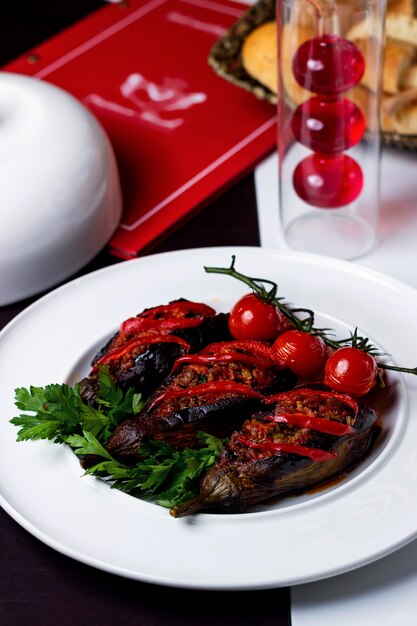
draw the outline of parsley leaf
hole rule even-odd
[[[131,388],[125,393],[116,385],[107,366],[104,365],[99,368],[98,378],[99,386],[99,394],[98,401],[100,406],[107,409],[107,413],[116,424],[121,419],[129,415],[138,413],[144,403],[141,393],[137,393]]]
[[[113,461],[113,458],[91,432],[84,431],[82,435],[75,434],[65,437],[64,440],[74,451],[76,455],[84,456],[87,455],[101,456]]]
[[[107,459],[87,469],[85,473],[99,477],[110,482],[110,486],[140,498],[152,501],[164,507],[171,507],[197,495],[199,480],[203,472],[214,464],[220,449],[224,446],[224,441],[206,433],[199,433],[199,437],[202,447],[194,449],[175,450],[165,442],[150,441],[143,445],[141,449],[142,460],[132,468],[116,461],[92,434],[84,432],[83,436],[73,436],[65,438],[65,442],[71,446],[77,455],[93,455]]]
[[[199,480],[203,472],[213,465],[225,442],[207,433],[198,433],[199,447],[195,449],[176,450],[163,441],[148,441],[141,446],[139,462],[133,467],[127,466],[113,458],[104,445],[119,422],[138,412],[143,405],[142,397],[131,389],[124,393],[115,385],[107,367],[102,367],[98,373],[98,397],[94,407],[84,402],[80,395],[78,384],[72,387],[66,384],[51,384],[44,387],[19,388],[15,390],[15,404],[23,413],[11,419],[11,423],[19,427],[17,441],[44,439],[69,445],[77,456],[102,459],[84,473],[99,477],[107,482],[113,487],[140,498],[150,500],[164,507],[171,507],[197,495]]]
[[[121,421],[130,416],[138,413],[144,404],[141,393],[137,393],[131,388],[125,393],[116,385],[107,366],[100,366],[98,374],[99,393],[97,401],[101,411],[105,413],[108,421],[105,428],[101,434],[102,440],[107,440],[115,428]]]
[[[24,411],[34,412],[34,415],[25,413],[13,418],[10,423],[20,427],[17,438],[18,441],[33,439],[49,439],[61,444],[65,435],[76,432],[80,429],[83,420],[91,425],[97,421],[92,408],[85,405],[80,397],[77,388],[72,388],[67,385],[51,384],[43,388],[32,387],[28,388],[19,388],[15,390],[15,403],[18,408]]]
[[[99,395],[97,399],[97,408],[85,403],[80,395],[78,385],[71,387],[66,384],[50,384],[43,388],[39,387],[19,388],[15,390],[15,403],[18,409],[30,413],[22,413],[18,416],[11,419],[11,423],[19,427],[17,441],[44,439],[52,440],[57,443],[62,443],[67,435],[80,434],[84,431],[89,432],[105,442],[120,421],[138,412],[143,403],[140,395],[131,390],[124,394],[115,384],[107,368],[100,368],[98,373]]]

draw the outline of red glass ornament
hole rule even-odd
[[[313,154],[299,163],[294,172],[293,181],[294,187],[298,195],[308,204],[325,209],[332,209],[344,206],[355,200],[359,195],[363,186],[363,175],[360,166],[350,157],[343,154],[335,156],[330,156],[322,154]]]
[[[337,154],[346,150],[357,143],[363,136],[366,125],[365,118],[362,112],[354,103],[347,99],[333,100],[327,100],[315,96],[296,108],[291,121],[293,133],[297,141],[316,152],[331,154]]]
[[[351,88],[361,80],[365,69],[365,60],[359,49],[350,41],[332,34],[324,34],[324,35],[310,39],[299,47],[293,59],[293,73],[298,83],[304,88],[316,94],[336,95]]]

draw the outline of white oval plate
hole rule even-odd
[[[100,480],[82,475],[78,461],[68,448],[44,441],[16,443],[17,429],[8,422],[18,412],[14,405],[14,389],[23,386],[43,386],[49,383],[74,382],[85,374],[88,360],[103,341],[114,332],[122,320],[148,307],[181,297],[213,303],[220,310],[227,310],[248,288],[230,277],[204,273],[203,265],[229,266],[232,254],[236,254],[238,271],[279,282],[279,292],[288,302],[320,311],[340,331],[357,326],[391,354],[398,364],[412,366],[415,359],[414,340],[417,335],[417,291],[378,273],[346,262],[300,253],[240,247],[199,249],[150,256],[112,266],[76,280],[43,297],[13,320],[0,335],[0,504],[21,525],[46,544],[75,559],[112,573],[152,583],[202,589],[257,589],[305,583],[349,571],[387,555],[417,536],[417,385],[414,376],[390,375],[390,389],[383,412],[384,434],[372,455],[344,480],[322,491],[283,500],[273,507],[265,507],[243,515],[200,515],[182,519],[172,519],[167,510],[109,488]]]

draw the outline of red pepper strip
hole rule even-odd
[[[126,320],[121,324],[120,331],[121,334],[132,334],[144,331],[153,330],[160,331],[165,330],[169,331],[182,328],[187,328],[196,327],[201,324],[203,317],[196,317],[188,318],[184,317],[165,319],[161,319],[155,320],[147,318],[134,317]]]
[[[165,320],[168,317],[175,317],[175,313],[181,313],[182,316],[189,314],[204,316],[211,316],[216,314],[215,310],[211,307],[204,303],[188,301],[189,300],[181,300],[173,302],[163,305],[162,305],[148,309],[140,314],[139,317],[155,319],[165,316]]]
[[[94,371],[101,365],[107,364],[112,361],[118,360],[127,354],[131,353],[136,347],[143,345],[149,345],[157,343],[177,343],[182,346],[187,350],[190,348],[190,345],[184,340],[174,335],[161,334],[155,333],[145,333],[139,337],[135,337],[119,347],[111,351],[98,360],[93,370]]]
[[[157,396],[149,406],[148,411],[152,409],[163,401],[173,399],[180,397],[191,397],[196,395],[201,396],[212,394],[216,394],[220,395],[226,393],[232,393],[249,397],[261,400],[264,396],[250,387],[242,383],[238,383],[231,381],[216,381],[214,382],[204,383],[190,387],[186,389],[182,389],[167,391]]]
[[[355,418],[359,410],[358,404],[350,395],[335,392],[318,390],[305,388],[306,389],[301,388],[299,389],[295,389],[270,396],[264,400],[268,404],[283,400],[290,400],[297,396],[318,397],[322,399],[335,398],[350,408],[354,411]]]
[[[135,332],[155,326],[156,321],[158,324],[157,328],[166,327],[159,324],[164,321],[181,320],[187,319],[188,325],[184,321],[184,325],[178,326],[169,326],[168,328],[190,327],[201,322],[204,317],[215,315],[215,310],[211,307],[203,303],[198,303],[187,301],[179,301],[151,308],[143,312],[136,317],[125,320],[120,327],[120,332],[124,333],[129,332]],[[195,317],[199,320],[195,323]],[[189,315],[194,317],[185,317]],[[144,323],[145,319],[148,322]]]
[[[264,342],[253,340],[246,340],[240,341],[236,341],[212,343],[202,350],[199,354],[208,354],[213,353],[218,355],[227,353],[229,351],[242,350],[246,352],[275,364],[282,365],[282,361],[278,356],[275,350],[272,349],[270,345]]]
[[[270,362],[260,359],[256,356],[239,352],[232,352],[216,355],[205,355],[200,352],[199,354],[189,354],[178,357],[173,366],[171,374],[178,370],[183,364],[199,364],[222,363],[233,361],[263,367],[267,367],[271,365]]]
[[[236,436],[235,440],[250,448],[268,451],[277,452],[291,453],[307,457],[316,462],[323,462],[328,461],[336,457],[337,453],[334,451],[327,451],[316,448],[312,448],[300,445],[267,441],[259,443],[253,442],[244,437]]]
[[[285,414],[265,416],[261,418],[269,421],[273,421],[279,423],[283,423],[298,427],[305,428],[332,435],[341,436],[354,433],[354,429],[349,425],[332,420],[329,420],[324,418],[311,416],[303,413],[285,413]]]

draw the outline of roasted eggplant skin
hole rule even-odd
[[[199,325],[191,328],[179,328],[172,331],[172,334],[181,338],[190,343],[190,352],[195,352],[200,350],[209,344],[216,341],[226,341],[232,339],[228,326],[229,313],[217,313],[216,315],[204,317]],[[93,366],[103,357],[116,346],[120,344],[121,335],[117,331],[98,352],[92,360],[91,365]],[[122,340],[127,340],[132,337],[128,336]],[[182,298],[180,302],[186,302]]]
[[[285,495],[301,493],[315,486],[340,475],[367,455],[374,444],[379,429],[375,424],[378,415],[369,407],[360,407],[353,425],[353,433],[338,437],[330,435],[314,435],[310,441],[320,440],[320,446],[336,454],[332,459],[322,462],[314,461],[307,457],[291,453],[278,453],[250,460],[242,461],[236,454],[232,436],[232,443],[227,444],[220,454],[218,461],[202,478],[199,496],[193,500],[178,505],[171,510],[171,516],[180,517],[202,511],[220,513],[244,513],[256,506],[271,501],[275,501]],[[254,421],[261,420],[268,411],[263,410],[254,417]],[[249,426],[247,421],[244,426]]]
[[[170,372],[172,365],[178,357],[184,354],[184,350],[177,344],[173,343],[162,343],[149,346],[146,351],[137,356],[133,366],[120,372],[115,380],[116,384],[125,392],[132,387],[137,393],[141,393],[144,397],[148,397]],[[98,377],[93,374],[83,379],[78,383],[80,394],[84,401],[90,404],[94,404],[98,395]]]
[[[302,493],[311,488],[341,474],[364,457],[369,451],[376,437],[377,432],[373,430],[368,433],[364,432],[339,442],[333,449],[337,451],[337,456],[332,460],[320,463],[295,455],[281,455],[262,459],[249,463],[238,470],[230,467],[218,468],[209,471],[203,478],[200,489],[203,500],[198,499],[191,505],[179,505],[170,512],[175,518],[201,511],[220,513],[245,513],[256,505],[273,501],[285,495]]]
[[[210,344],[216,342],[232,340],[228,325],[229,313],[219,313],[214,316],[204,318],[199,326],[191,328],[177,329],[174,334],[190,344],[190,352],[194,353],[199,351]]]
[[[243,395],[228,393],[224,393],[214,398],[208,399],[201,398],[200,404],[173,410],[165,414],[160,414],[156,411],[145,411],[134,418],[125,421],[117,427],[107,443],[106,448],[114,457],[123,462],[129,464],[137,462],[139,449],[144,440],[152,438],[159,440],[164,440],[177,449],[197,446],[197,431],[203,431],[219,437],[227,437],[237,428],[254,412],[258,409],[261,400],[249,398]],[[289,389],[294,385],[295,379],[289,370],[283,370],[280,377],[275,380],[281,389]],[[169,384],[164,384],[162,390],[169,388]]]
[[[146,399],[160,385],[169,374],[176,359],[184,353],[184,349],[177,343],[162,343],[151,345],[142,353],[137,356],[133,366],[119,371],[110,372],[116,384],[124,391],[131,387]],[[214,341],[225,341],[230,339],[230,334],[228,328],[228,314],[220,313],[214,316],[204,318],[199,326],[191,328],[177,329],[172,334],[186,341],[190,346],[190,352],[198,351]],[[96,355],[92,362],[93,369],[89,376],[78,382],[81,397],[86,403],[95,404],[98,393],[98,384],[97,373],[94,366],[102,358],[116,345],[116,340],[120,346],[119,333],[116,333]]]
[[[155,419],[154,415],[150,413],[138,418],[128,419],[118,426],[106,445],[106,449],[110,452],[113,457],[129,465],[137,463],[140,446],[146,440],[153,439],[166,441],[170,445],[178,450],[187,447],[196,447],[198,443],[197,435],[199,431],[207,432],[221,438],[229,436],[233,430],[241,426],[242,422],[242,416],[248,416],[258,407],[259,401],[231,394],[226,394],[200,405],[174,411]]]

